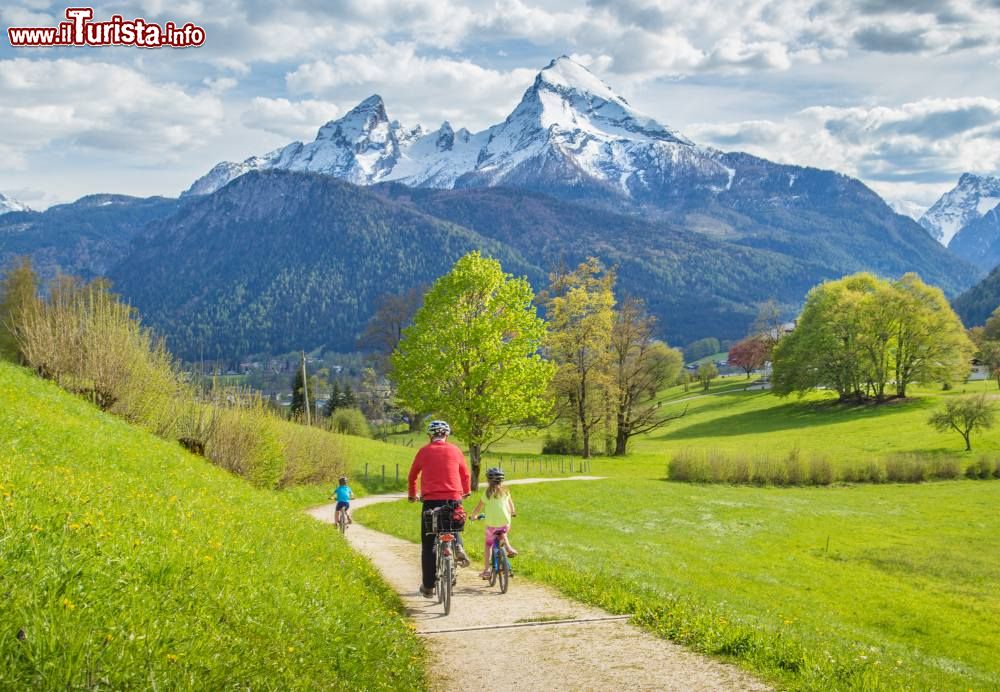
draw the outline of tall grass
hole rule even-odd
[[[23,310],[15,332],[25,361],[39,374],[84,397],[100,407],[169,440],[177,441],[190,451],[204,456],[219,466],[262,487],[275,488],[303,482],[325,482],[345,472],[349,464],[338,438],[321,430],[298,425],[280,419],[266,407],[257,394],[236,388],[215,386],[204,394],[185,381],[162,341],[142,325],[136,310],[120,301],[102,279],[85,285],[70,277],[60,277],[51,285],[48,299],[35,299]]]
[[[670,480],[700,483],[724,483],[740,485],[775,486],[823,486],[836,482],[869,483],[897,482],[908,483],[959,478],[962,474],[961,464],[957,459],[930,455],[908,454],[894,454],[885,458],[843,462],[834,466],[825,455],[812,453],[807,460],[797,447],[781,457],[762,453],[735,453],[712,449],[697,449],[685,448],[674,454],[667,466],[666,474]],[[997,462],[986,457],[969,467],[966,475],[977,478],[999,477]],[[975,467],[974,475],[969,475]]]
[[[60,277],[51,286],[49,299],[33,301],[23,312],[16,332],[23,357],[40,375],[54,380],[66,389],[83,396],[101,408],[164,436],[172,434],[173,419],[171,401],[178,396],[180,387],[173,362],[162,341],[142,326],[134,309],[118,300],[105,282],[98,281],[85,285],[70,277]]]

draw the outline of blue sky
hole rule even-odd
[[[443,120],[476,130],[501,120],[511,111],[537,71],[554,57],[567,53],[583,63],[637,107],[699,143],[729,150],[745,150],[779,161],[830,168],[859,177],[889,199],[927,207],[965,171],[1000,174],[1000,0],[744,0],[693,3],[677,0],[596,0],[577,2],[406,0],[165,2],[151,0],[94,5],[96,20],[116,14],[159,22],[193,22],[207,29],[205,46],[182,50],[125,48],[12,48],[3,36],[0,46],[0,191],[37,208],[96,192],[176,195],[219,160],[240,160],[298,139],[312,140],[318,127],[374,92],[383,95],[391,118],[435,128]],[[0,26],[55,26],[67,6],[39,0],[15,0],[0,7]]]

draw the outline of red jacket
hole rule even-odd
[[[417,496],[416,487],[417,476],[421,476],[421,497],[426,500],[460,500],[465,495],[470,493],[470,474],[463,454],[459,447],[444,440],[435,440],[421,448],[417,453],[408,475],[408,496],[413,497]]]

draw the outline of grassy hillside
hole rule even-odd
[[[1000,483],[963,481],[926,484],[793,489],[698,486],[650,480],[620,478],[601,482],[557,483],[513,488],[519,512],[511,535],[522,554],[515,560],[519,574],[548,582],[568,595],[618,612],[637,613],[642,624],[693,649],[735,660],[777,682],[798,689],[996,689],[1000,684],[1000,594],[995,587],[1000,581],[1000,520],[994,510],[1000,500]],[[397,503],[360,509],[357,516],[374,528],[416,541],[416,519],[411,505]],[[467,533],[466,545],[479,555],[482,529],[478,525]]]
[[[709,448],[727,453],[754,452],[783,454],[797,448],[804,454],[822,454],[835,463],[880,458],[888,454],[915,452],[957,456],[964,461],[972,460],[980,453],[997,454],[1000,450],[1000,427],[973,434],[973,454],[965,454],[961,437],[953,432],[937,432],[927,424],[927,417],[950,397],[984,392],[991,395],[1000,395],[994,380],[957,384],[955,389],[946,392],[937,387],[913,387],[911,399],[876,405],[839,405],[833,392],[815,391],[801,399],[795,396],[781,399],[764,390],[746,391],[747,379],[740,374],[715,380],[707,393],[698,385],[692,385],[687,393],[677,386],[663,393],[664,409],[671,414],[687,410],[686,416],[651,434],[635,438],[630,447],[631,455],[625,459],[599,458],[594,463],[595,472],[604,474],[645,472],[661,478],[670,455],[681,450]],[[532,437],[505,441],[494,448],[496,454],[540,453],[541,436]]]
[[[423,687],[422,648],[402,619],[399,602],[368,563],[351,551],[338,535],[300,513],[291,497],[259,490],[169,443],[142,432],[18,368],[0,362],[0,589],[5,597],[0,622],[0,689],[73,687],[148,688],[362,689]]]

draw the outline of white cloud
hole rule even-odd
[[[217,133],[223,114],[222,104],[215,95],[208,92],[192,94],[172,83],[155,83],[132,69],[101,62],[87,63],[65,59],[51,60],[17,59],[0,61],[0,91],[4,96],[0,106],[0,145],[23,155],[58,140],[76,148],[127,152],[139,160],[154,157],[176,157],[184,151],[193,149]]]
[[[420,120],[427,126],[437,125],[439,120],[449,120],[456,126],[475,128],[491,124],[510,111],[535,75],[535,69],[515,69],[507,72],[485,68],[467,60],[459,60],[443,57],[426,57],[418,55],[414,44],[390,44],[379,41],[367,51],[340,55],[330,60],[321,60],[305,64],[286,75],[287,86],[294,93],[305,93],[317,96],[348,92],[357,100],[373,93],[379,93],[386,101],[390,116],[411,124]]]
[[[247,127],[277,134],[298,140],[311,140],[321,125],[337,116],[339,108],[331,102],[312,100],[293,101],[283,98],[274,99],[262,97],[257,97],[252,100],[248,109],[242,113],[241,122]]]
[[[924,99],[894,107],[809,107],[779,121],[769,120],[697,125],[686,128],[686,134],[701,142],[727,150],[742,150],[777,161],[836,170],[860,178],[891,198],[928,205],[965,171],[994,172],[1000,170],[1000,100],[989,98],[959,98],[955,99]]]

